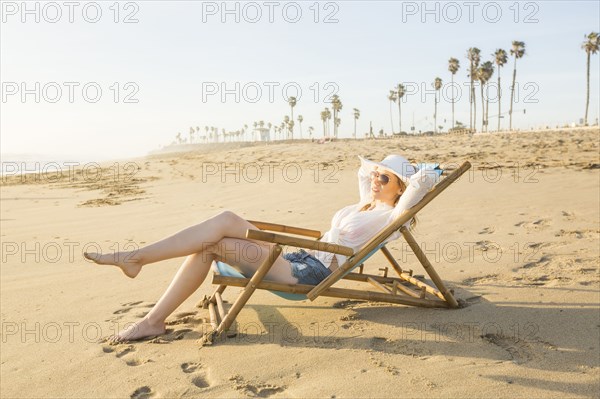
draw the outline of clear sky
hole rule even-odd
[[[449,84],[448,58],[459,58],[461,65],[455,81],[463,87],[456,103],[456,120],[469,124],[468,81],[466,52],[469,47],[480,47],[483,61],[492,59],[492,53],[498,48],[509,50],[513,39],[526,42],[526,55],[517,61],[517,94],[513,126],[522,129],[580,121],[585,111],[586,55],[581,46],[585,34],[600,30],[599,1],[471,1],[443,2],[357,1],[242,2],[156,1],[38,2],[2,1],[0,68],[2,86],[0,141],[2,153],[36,153],[48,156],[71,156],[83,159],[107,159],[141,155],[173,141],[178,131],[187,136],[190,126],[214,126],[232,131],[260,120],[279,124],[290,111],[285,93],[300,97],[293,113],[303,115],[304,138],[312,125],[318,138],[322,135],[321,110],[327,105],[327,95],[337,92],[342,101],[340,137],[351,137],[354,127],[352,107],[362,111],[356,129],[362,138],[372,121],[374,130],[391,131],[389,90],[401,82],[410,89],[402,104],[402,128],[407,131],[414,121],[417,130],[433,130],[434,99],[430,86],[436,76]],[[592,55],[589,122],[599,117],[599,54]],[[447,129],[451,123],[450,86],[446,86],[438,107],[438,124]],[[501,70],[502,112],[508,112],[513,59]],[[496,127],[498,105],[495,86],[490,89],[490,125]],[[395,103],[392,114],[394,129],[398,130],[398,111]],[[477,88],[478,126],[481,113],[480,92]],[[496,84],[497,70],[491,80]]]

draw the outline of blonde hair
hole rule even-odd
[[[403,194],[406,190],[406,185],[398,176],[394,174],[401,188]],[[416,227],[417,223],[417,219],[415,215],[411,220],[410,224],[409,229],[412,230]],[[373,202],[365,204],[359,211],[361,211],[359,212],[366,211],[369,209],[373,206]],[[396,206],[402,194],[398,195],[394,202],[394,206]]]

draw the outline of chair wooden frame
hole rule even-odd
[[[421,249],[413,236],[403,225],[409,221],[424,207],[455,181],[471,167],[470,162],[465,162],[439,182],[413,207],[405,211],[357,251],[345,246],[318,241],[322,235],[319,231],[265,222],[251,221],[259,230],[249,229],[246,234],[247,238],[275,244],[267,258],[251,278],[228,277],[215,272],[212,282],[218,286],[212,295],[203,299],[199,305],[210,310],[211,330],[202,337],[201,343],[212,343],[214,339],[228,330],[241,310],[256,289],[264,289],[296,294],[303,294],[312,301],[320,296],[355,299],[433,308],[457,308],[459,305],[452,292],[445,285]],[[347,256],[347,261],[317,285],[287,284],[263,279],[281,253],[283,245],[329,252]],[[385,241],[398,229],[434,284],[433,286],[415,277],[412,270],[403,270],[385,245]],[[398,276],[388,276],[388,267],[382,268],[383,276],[363,273],[363,263],[380,249]],[[332,285],[342,279],[352,280],[367,283],[378,291],[371,291],[332,287]],[[226,313],[222,295],[227,286],[243,287],[242,291]],[[286,234],[302,235],[313,239],[295,237]],[[359,273],[351,272],[355,267],[359,267]]]

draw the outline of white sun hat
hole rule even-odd
[[[400,155],[389,155],[380,162],[371,161],[360,156],[359,159],[364,163],[374,168],[375,166],[386,169],[392,172],[396,175],[408,186],[411,184],[411,179],[419,170],[404,157]]]

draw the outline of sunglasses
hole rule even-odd
[[[381,185],[385,185],[389,183],[390,179],[390,176],[386,174],[380,174],[380,173],[376,171],[372,171],[370,174],[370,176],[371,180],[375,179],[379,180],[378,181]]]

